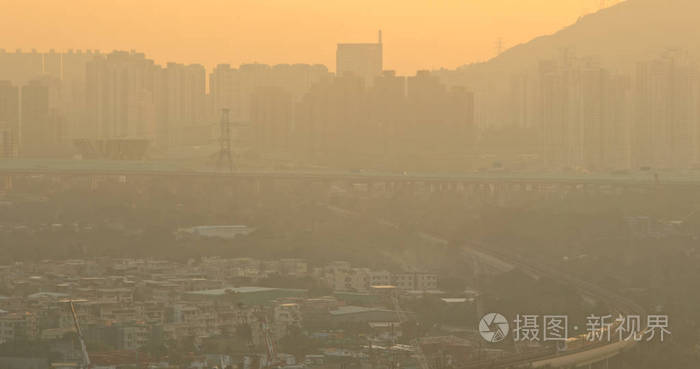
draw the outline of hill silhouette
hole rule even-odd
[[[512,74],[530,68],[534,68],[540,60],[555,58],[565,52],[581,57],[591,57],[605,67],[616,71],[631,72],[637,62],[655,58],[670,50],[681,50],[695,57],[700,57],[700,0],[629,0],[616,5],[582,17],[575,23],[553,34],[539,37],[526,43],[515,46],[486,62],[462,66],[455,71],[448,73],[451,82],[468,85],[477,91],[493,90],[504,86]]]

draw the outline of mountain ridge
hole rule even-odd
[[[590,57],[599,62],[602,67],[625,72],[631,72],[637,62],[658,58],[667,50],[682,50],[695,57],[700,56],[700,0],[628,0],[613,6],[582,17],[575,23],[549,35],[543,35],[508,49],[501,54],[485,62],[461,66],[454,71],[463,84],[478,86],[483,83],[498,84],[508,80],[511,75],[525,69],[535,68],[540,60],[556,58],[565,50],[579,57]]]

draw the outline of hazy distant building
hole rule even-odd
[[[85,92],[86,78],[86,64],[93,59],[95,55],[99,55],[98,51],[93,52],[89,50],[85,52],[69,50],[63,53],[52,49],[47,53],[40,53],[35,50],[24,52],[19,49],[14,52],[8,52],[0,49],[0,80],[7,80],[20,87],[32,81],[42,77],[48,77],[61,81],[60,98],[59,102],[64,118],[64,137],[85,137],[86,113],[86,96]]]
[[[373,98],[384,101],[388,103],[392,102],[395,103],[404,99],[406,95],[406,78],[402,76],[397,76],[394,70],[390,70],[386,71],[383,71],[381,75],[375,78],[372,90]]]
[[[174,63],[168,63],[165,69],[158,68],[156,76],[156,86],[154,90],[157,114],[156,141],[160,146],[175,146],[187,143],[200,143],[207,142],[210,137],[211,126],[206,113],[206,72],[204,67],[200,65],[186,65]]]
[[[67,134],[71,139],[83,137],[88,137],[93,131],[91,122],[87,121],[86,89],[87,73],[87,64],[96,57],[100,55],[99,51],[92,51],[70,50],[61,55],[62,83],[61,94]]]
[[[43,74],[51,77],[57,79],[62,79],[62,55],[56,52],[52,49],[47,53],[43,54]]]
[[[218,119],[223,109],[229,110],[233,116],[238,116],[236,96],[234,89],[237,84],[238,74],[237,69],[233,68],[228,64],[219,64],[214,68],[209,77],[210,103],[211,109],[210,116],[214,119]]]
[[[292,64],[271,65],[257,64],[243,64],[236,69],[227,64],[218,65],[210,75],[210,116],[218,121],[223,108],[229,109],[232,121],[249,122],[251,119],[251,95],[259,89],[271,87],[280,88],[290,94],[293,101],[298,101],[315,84],[323,79],[328,78],[329,73],[326,67],[322,65]]]
[[[60,149],[61,144],[65,142],[63,119],[60,108],[60,80],[49,77],[41,78],[29,82],[21,88],[21,139],[20,152],[21,156],[40,157],[47,157],[55,155]]]
[[[436,110],[442,105],[446,104],[446,97],[447,87],[440,82],[439,78],[428,71],[417,71],[416,75],[407,78],[407,97],[413,113],[413,119],[428,123],[432,121],[440,120],[439,116],[435,114]]]
[[[279,64],[274,66],[269,70],[270,76],[268,80],[268,85],[279,87],[289,92],[294,100],[297,101],[308,91],[311,86],[323,79],[327,79],[330,75],[330,73],[325,65],[293,64]]]
[[[534,116],[536,109],[534,109],[536,103],[535,100],[537,96],[536,89],[536,79],[531,76],[527,73],[519,73],[512,76],[510,82],[510,91],[508,103],[506,107],[509,115],[509,122],[511,126],[519,128],[529,128],[536,124],[536,119]]]
[[[381,31],[379,31],[378,39],[378,43],[342,43],[337,45],[336,58],[336,75],[341,76],[350,73],[360,77],[364,79],[366,85],[371,86],[376,77],[380,76],[383,70],[383,48]]]
[[[384,71],[381,76],[375,78],[373,86],[369,90],[369,99],[372,106],[373,117],[384,124],[395,125],[402,119],[401,114],[405,109],[406,97],[406,78],[402,76],[397,76],[394,71]]]
[[[299,142],[302,152],[311,155],[337,153],[348,153],[361,149],[362,142],[358,141],[358,137],[367,133],[360,125],[369,121],[369,114],[364,79],[355,75],[344,75],[321,81],[312,87],[296,106],[295,117],[295,127],[299,136]]]
[[[0,80],[7,80],[11,81],[16,85],[22,85],[33,79],[41,76],[44,72],[43,66],[44,62],[43,55],[35,50],[28,52],[23,52],[20,48],[14,52],[7,52],[3,49],[0,49]]]
[[[382,153],[387,153],[395,148],[398,135],[404,128],[408,114],[406,100],[406,78],[402,76],[397,76],[394,71],[384,71],[381,76],[375,78],[373,86],[368,91],[368,101],[372,122],[375,126],[376,134],[366,138],[368,140],[375,140],[374,144],[380,148]]]
[[[653,61],[638,63],[636,71],[634,93],[635,104],[632,149],[635,167],[646,166],[660,168],[686,168],[698,162],[699,124],[699,111],[698,72],[697,65],[685,55],[670,54]]]
[[[474,130],[474,97],[472,93],[461,87],[455,87],[449,88],[441,82],[437,76],[427,71],[418,71],[415,76],[407,77],[407,109],[409,118],[405,130],[405,140],[414,144],[417,150],[429,150],[435,152],[434,142],[441,142],[439,150],[454,152],[472,150]],[[404,145],[408,153],[410,145]]]
[[[250,110],[252,127],[255,133],[256,149],[266,151],[277,151],[289,149],[293,126],[293,102],[291,94],[279,87],[261,87],[252,93]]]
[[[578,109],[580,118],[575,132],[576,164],[590,170],[621,169],[629,167],[629,99],[630,83],[628,77],[611,73],[607,70],[599,67],[590,67],[580,70],[580,105]]]
[[[536,112],[536,126],[540,133],[540,152],[543,164],[549,168],[579,168],[587,170],[617,169],[629,167],[629,81],[627,77],[613,74],[590,60],[565,56],[562,60],[547,60],[540,63],[536,82],[538,87],[536,104],[533,108]]]
[[[155,68],[153,61],[145,58],[144,54],[121,51],[117,51],[104,56],[97,56],[87,63],[86,87],[87,119],[86,133],[88,138],[147,138],[152,139],[155,135],[156,122],[154,98]]]
[[[464,87],[460,86],[453,86],[449,91],[447,95],[445,118],[447,137],[453,140],[457,140],[456,145],[461,145],[471,151],[473,146],[476,132],[475,119],[475,102],[473,92],[469,91]]]
[[[19,122],[19,89],[9,81],[0,81],[0,158],[16,157],[18,148]]]
[[[248,122],[250,119],[251,97],[254,91],[262,87],[266,87],[275,86],[277,81],[273,81],[272,77],[271,68],[269,65],[257,63],[251,64],[243,64],[239,66],[239,73],[238,84],[234,86],[234,89],[238,103],[238,117],[234,116],[234,119]]]
[[[472,151],[475,134],[474,95],[462,87],[447,88],[438,78],[427,71],[422,71],[411,77],[406,78],[397,76],[390,70],[375,78],[374,86],[366,88],[364,83],[365,79],[354,74],[345,74],[316,84],[296,107],[295,132],[303,152],[324,160],[334,160],[360,166],[362,157],[383,157],[387,155],[410,156],[417,152],[463,153]]]

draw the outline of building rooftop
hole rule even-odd
[[[249,293],[262,292],[282,290],[278,288],[262,287],[257,287],[251,286],[249,287],[229,287],[225,288],[195,291],[187,292],[187,294],[202,295],[208,295],[215,296],[224,295],[227,293]]]
[[[44,298],[48,297],[49,298],[62,298],[69,297],[69,295],[64,293],[48,292],[39,292],[27,296],[27,298],[32,299]]]
[[[389,310],[378,308],[368,307],[356,306],[352,306],[341,306],[336,309],[329,312],[332,315],[337,315],[354,314],[368,312],[374,312],[378,311],[385,312],[392,312]]]

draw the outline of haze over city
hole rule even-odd
[[[700,367],[700,8],[698,0],[608,0],[332,1],[292,0],[110,1],[0,0],[0,369],[691,369]]]
[[[59,2],[3,0],[0,18],[0,44],[9,51],[17,48],[42,50],[97,49],[104,51],[133,49],[146,53],[158,63],[173,61],[202,64],[210,68],[219,63],[239,64],[257,62],[269,64],[300,63],[334,65],[334,44],[338,42],[361,42],[374,39],[377,29],[385,29],[385,42],[393,46],[386,49],[386,66],[404,75],[420,69],[453,68],[468,63],[487,60],[495,55],[498,39],[502,39],[505,47],[525,42],[540,35],[552,33],[573,22],[582,15],[596,11],[601,5],[600,0],[465,1],[453,0],[430,2],[413,0],[397,3],[393,1],[238,0],[234,1],[212,0],[132,0],[101,2],[86,0],[70,0]],[[608,6],[619,1],[607,0]]]

